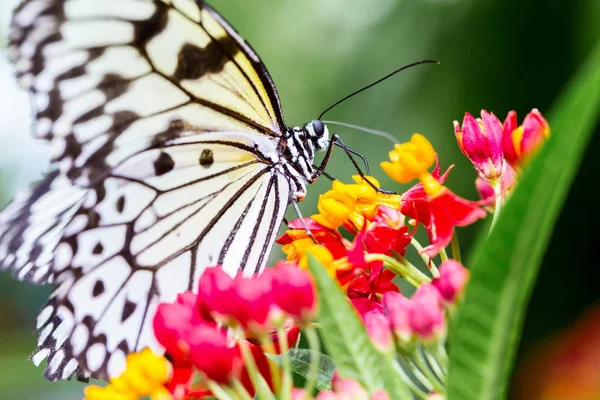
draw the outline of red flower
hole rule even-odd
[[[505,157],[509,164],[516,168],[524,164],[539,147],[550,136],[550,128],[547,122],[542,115],[537,109],[533,109],[525,118],[522,126],[517,126],[517,117],[515,111],[510,111],[503,125],[503,149]]]
[[[226,333],[214,326],[203,324],[194,328],[190,340],[190,360],[194,367],[200,371],[208,378],[218,383],[225,384],[229,383],[231,379],[238,378],[244,365],[238,345],[229,341],[227,337]]]
[[[277,307],[288,314],[302,325],[309,323],[313,320],[316,314],[317,300],[315,286],[312,276],[305,270],[300,269],[297,265],[283,262],[279,262],[273,269],[265,270],[265,274],[271,275],[271,283],[272,281],[271,293],[274,302]]]
[[[364,242],[366,250],[371,253],[388,254],[393,251],[404,256],[406,249],[412,238],[408,233],[408,229],[404,224],[404,216],[397,210],[383,206],[379,206],[377,215],[371,221],[366,230],[364,237]]]
[[[479,203],[469,201],[458,196],[445,187],[441,185],[445,180],[452,167],[441,176],[438,163],[431,175],[440,185],[438,191],[433,195],[427,195],[422,183],[418,183],[406,192],[402,197],[401,213],[414,219],[424,225],[428,233],[430,244],[422,251],[430,257],[437,255],[441,249],[449,244],[454,233],[454,226],[466,226],[486,216],[486,212],[479,207]]]
[[[194,385],[194,370],[190,362],[175,359],[171,362],[173,370],[171,379],[165,386],[173,396],[174,400],[199,399],[212,396],[211,392],[200,385]]]
[[[440,276],[434,279],[431,283],[438,291],[444,300],[449,303],[454,303],[462,292],[468,280],[469,274],[468,270],[460,263],[451,259],[442,263],[439,268]]]
[[[465,113],[461,129],[458,121],[454,121],[456,138],[460,148],[467,158],[471,161],[481,177],[488,181],[494,181],[502,176],[504,171],[505,163],[502,145],[503,129],[501,123],[495,115],[483,110],[481,112],[481,120],[477,120],[469,113]]]

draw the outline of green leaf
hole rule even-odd
[[[307,349],[293,349],[288,351],[290,359],[290,366],[292,371],[306,379],[307,379],[312,356],[316,356],[317,352]],[[331,390],[331,381],[336,368],[336,366],[332,358],[327,355],[319,352],[319,360],[318,377],[315,385],[318,390]],[[282,367],[282,356],[274,354],[266,354],[266,356]]]
[[[337,366],[340,373],[343,377],[351,377],[359,380],[369,393],[384,388],[392,399],[408,399],[412,398],[405,383],[395,374],[392,361],[379,353],[375,348],[367,334],[366,329],[345,295],[341,291],[338,286],[315,258],[309,255],[309,268],[315,279],[319,300],[319,310],[318,321],[320,325],[319,332],[328,352]]]
[[[588,142],[599,119],[600,103],[600,43],[556,103],[550,119],[552,131],[551,137],[523,175],[510,200],[505,206],[495,227],[487,239],[483,238],[476,245],[470,265],[472,269],[471,280],[466,289],[465,296],[450,334],[450,365],[448,379],[448,399],[475,399],[480,400],[505,398],[508,377],[512,369],[527,303],[553,229],[585,151]]]

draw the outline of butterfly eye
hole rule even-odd
[[[320,138],[324,136],[325,132],[325,126],[323,122],[319,120],[315,120],[311,122],[311,123],[313,130],[317,138]]]

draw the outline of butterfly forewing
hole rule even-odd
[[[280,161],[279,141],[285,130],[278,97],[269,75],[255,53],[214,10],[197,0],[26,0],[15,10],[9,48],[21,85],[31,92],[35,113],[35,135],[49,141],[59,170],[0,214],[0,266],[16,273],[18,277],[42,283],[53,282],[58,286],[38,318],[39,342],[32,359],[37,364],[48,358],[45,375],[50,379],[60,379],[115,376],[123,370],[126,353],[148,346],[162,352],[152,335],[152,314],[160,301],[172,301],[178,293],[194,288],[205,267],[218,264],[231,275],[261,272],[288,203],[293,196],[288,169]]]
[[[231,130],[276,136],[281,135],[283,127],[278,98],[270,78],[253,52],[216,13],[198,1],[120,0],[30,0],[24,2],[15,13],[9,47],[21,84],[32,92],[36,114],[35,135],[51,140],[54,159],[61,161],[60,170],[73,178],[80,178],[82,185],[100,177],[115,164],[106,158],[117,151],[122,158],[180,135],[183,130],[182,123],[193,124],[196,131]]]

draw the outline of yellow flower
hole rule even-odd
[[[378,192],[374,187],[379,188],[380,184],[375,178],[367,177],[364,179],[357,175],[353,176],[355,184],[347,184],[337,181],[332,182],[332,189],[320,196],[318,204],[319,214],[310,217],[320,224],[331,229],[336,229],[346,223],[350,223],[360,230],[364,224],[365,219],[372,219],[377,213],[377,209],[379,205],[383,205],[396,208],[400,207],[400,196],[387,194]],[[371,182],[373,186],[369,184],[367,180]]]
[[[428,140],[422,135],[418,134],[414,134],[411,138],[410,142],[400,144],[396,144],[394,149],[389,153],[390,161],[381,162],[382,169],[393,179],[401,183],[407,183],[415,179],[420,179],[422,175],[428,174],[428,169],[435,163],[436,157],[434,148]]]
[[[110,382],[106,387],[90,386],[85,388],[85,400],[137,400],[142,397],[150,396],[151,400],[169,400],[173,398],[163,385],[170,379],[171,373],[171,366],[165,357],[155,355],[148,347],[139,352],[128,354],[126,362],[127,363],[126,370],[119,377],[111,378]]]

